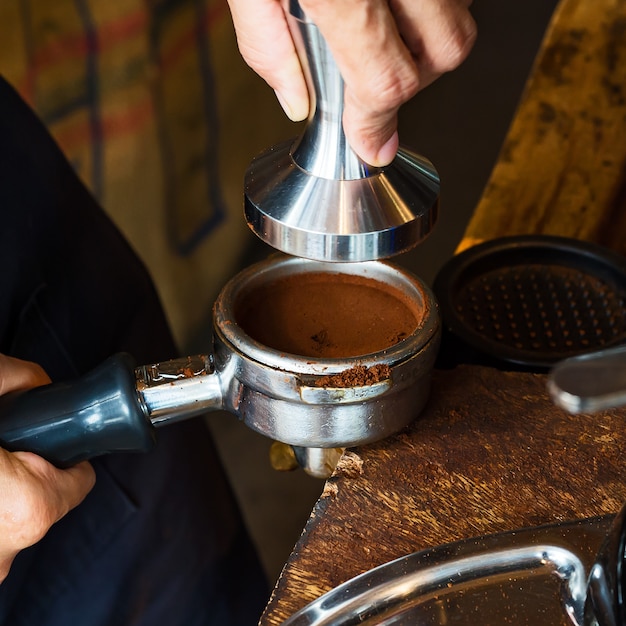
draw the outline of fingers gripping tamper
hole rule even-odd
[[[440,185],[437,172],[428,159],[401,147],[391,165],[380,168],[372,167],[360,159],[347,143],[342,124],[344,104],[344,82],[327,45],[316,26],[304,15],[297,1],[291,0],[289,7],[292,34],[308,84],[311,104],[308,121],[300,137],[272,147],[253,160],[246,173],[244,186],[246,219],[252,230],[266,243],[290,255],[323,261],[340,262],[357,262],[389,257],[411,249],[429,234],[436,220]]]

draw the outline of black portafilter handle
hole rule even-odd
[[[69,382],[51,384],[27,390],[10,392],[0,397],[0,447],[10,451],[29,451],[41,456],[59,468],[67,468],[81,461],[112,452],[147,452],[153,447],[156,439],[154,428],[141,406],[136,387],[133,359],[127,354],[121,353],[113,356],[79,379]]]

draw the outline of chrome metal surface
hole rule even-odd
[[[625,585],[624,572],[626,533],[626,504],[615,518],[598,554],[589,576],[588,583],[587,600],[585,608],[585,626],[623,626],[626,622],[626,598],[624,592]]]
[[[391,165],[377,169],[362,161],[350,147],[343,132],[344,83],[329,49],[316,26],[307,19],[296,2],[292,0],[290,6],[292,32],[309,87],[311,110],[305,129],[299,138],[272,147],[253,160],[246,173],[244,185],[246,218],[251,229],[262,239],[279,250],[296,256],[324,261],[357,262],[389,257],[412,248],[429,234],[436,222],[440,184],[438,174],[430,161],[402,146]]]
[[[284,622],[284,626],[337,626],[357,624],[376,625],[468,625],[497,626],[512,624],[539,626],[583,625],[588,574],[613,518],[609,516],[471,539],[406,556],[369,571],[339,586],[316,600]]]
[[[392,378],[387,378],[378,382],[362,386],[347,387],[318,387],[313,384],[307,385],[303,380],[299,388],[301,401],[308,404],[350,403],[369,400],[381,396],[390,390],[393,384]]]
[[[430,377],[439,345],[440,325],[438,310],[431,292],[418,278],[388,263],[370,262],[347,264],[325,263],[294,257],[273,257],[244,270],[223,289],[214,306],[215,364],[223,382],[224,408],[240,416],[249,427],[276,440],[296,446],[319,448],[351,447],[384,438],[411,423],[421,411],[429,395]],[[423,314],[416,331],[395,345],[385,350],[353,359],[324,359],[298,356],[274,350],[253,340],[234,321],[234,304],[240,295],[253,287],[269,283],[280,277],[319,272],[356,275],[370,278],[400,290],[418,305]],[[327,388],[318,394],[313,391],[314,380],[333,374],[339,374],[357,365],[370,367],[382,364],[389,365],[391,382],[383,381],[370,391],[363,388]]]
[[[344,448],[322,448],[300,447],[292,447],[299,466],[308,474],[316,478],[328,478],[333,472],[337,466],[338,462],[344,451]]]
[[[405,271],[388,263],[370,262],[347,264],[325,263],[279,255],[245,269],[230,281],[217,298],[214,308],[214,349],[212,355],[201,355],[143,367],[136,369],[137,388],[146,413],[155,426],[212,410],[223,409],[230,411],[255,430],[275,440],[295,446],[318,449],[349,447],[381,439],[401,429],[414,420],[421,411],[429,394],[431,374],[439,344],[440,328],[438,309],[430,290],[418,279]],[[413,302],[422,315],[415,331],[386,350],[348,359],[325,359],[286,354],[253,340],[236,322],[235,307],[237,299],[251,290],[281,278],[320,272],[331,274],[349,274],[366,277],[397,289]],[[344,372],[358,365],[369,367],[383,364],[389,366],[390,376],[370,386],[334,387],[316,387],[315,382],[323,377]],[[328,465],[328,454],[321,449],[301,454],[312,473]]]
[[[552,369],[548,378],[548,390],[554,402],[571,413],[587,413],[626,405],[626,346],[619,346],[563,360]]]
[[[219,378],[215,371],[211,355],[197,355],[139,367],[135,371],[136,384],[144,410],[154,426],[170,423],[222,408],[222,396]]]

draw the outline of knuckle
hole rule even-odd
[[[23,465],[27,458],[29,468],[16,471],[7,504],[1,516],[4,530],[12,537],[12,542],[19,550],[38,542],[61,516],[64,504],[62,496],[55,484],[53,475],[56,470],[39,457],[26,453],[13,453]]]
[[[367,108],[376,113],[382,113],[398,109],[403,104],[413,97],[417,93],[420,86],[419,79],[417,72],[414,72],[402,77],[392,75],[385,77],[388,79],[375,85],[365,94],[361,96],[362,101]]]
[[[10,517],[11,533],[17,546],[22,548],[30,546],[37,542],[43,537],[54,522],[54,516],[48,507],[44,505],[43,497],[34,491],[24,491],[14,504]]]
[[[467,18],[453,30],[447,36],[440,45],[433,61],[436,69],[442,73],[453,70],[459,66],[468,56],[476,40],[477,34],[477,29],[476,24],[468,13]]]
[[[239,52],[247,65],[258,74],[262,76],[267,73],[269,64],[266,56],[260,52],[252,45],[242,39],[238,43]]]

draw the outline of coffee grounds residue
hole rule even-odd
[[[278,351],[301,356],[319,358],[351,358],[370,354],[390,348],[415,332],[423,312],[420,305],[396,288],[376,280],[357,275],[327,272],[312,272],[286,276],[258,285],[241,295],[235,305],[235,320],[249,336],[264,345]]]
[[[390,367],[386,364],[379,364],[369,367],[358,365],[351,368],[340,373],[321,377],[315,381],[315,387],[334,388],[346,388],[372,385],[390,377],[391,373]]]

